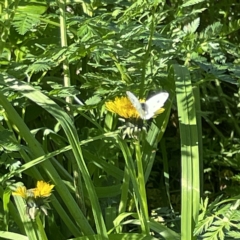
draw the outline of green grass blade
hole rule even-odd
[[[181,202],[182,202],[181,207],[181,233],[182,239],[186,239],[188,240],[193,239],[193,232],[195,225],[197,221],[198,212],[198,208],[200,201],[199,157],[198,142],[198,130],[196,120],[195,100],[193,95],[193,91],[191,81],[190,74],[186,67],[178,65],[174,65],[174,74],[176,86],[177,108],[178,106],[179,123],[181,140],[181,155],[182,177],[182,188],[181,193],[182,197]]]
[[[28,240],[31,239],[26,236],[19,234],[11,232],[0,231],[0,235],[2,239],[14,240],[18,239],[19,240]]]
[[[194,87],[193,89],[193,93],[195,98],[196,116],[197,123],[198,133],[199,158],[199,170],[201,174],[200,175],[200,196],[203,196],[203,184],[204,186],[203,179],[203,144],[202,127],[202,120],[201,111],[200,98],[200,94],[199,87]]]
[[[149,225],[151,229],[158,233],[165,239],[172,240],[176,240],[181,239],[181,238],[180,234],[177,233],[172,230],[166,226],[163,225],[158,222],[154,221],[155,220],[150,220],[150,221]]]

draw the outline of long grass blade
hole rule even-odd
[[[179,122],[181,141],[181,156],[182,176],[181,197],[182,195],[181,204],[181,227],[182,239],[186,239],[188,240],[193,239],[193,230],[197,221],[198,212],[198,208],[200,201],[200,194],[199,161],[198,138],[198,130],[196,122],[196,118],[195,101],[191,81],[190,74],[186,67],[178,65],[174,65],[174,74],[176,86],[177,108],[178,108]]]

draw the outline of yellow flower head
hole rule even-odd
[[[15,192],[11,193],[16,196],[21,196],[23,198],[27,198],[28,196],[27,194],[27,190],[25,186],[20,186],[22,187],[18,187]]]
[[[39,181],[37,182],[37,186],[34,190],[33,188],[34,196],[35,198],[40,197],[49,197],[51,194],[52,188],[53,190],[54,185],[51,185],[43,181]]]
[[[113,101],[109,101],[105,103],[107,110],[117,114],[122,117],[127,118],[140,118],[140,116],[138,112],[132,104],[128,98],[129,97],[116,97]]]
[[[36,198],[41,197],[39,198],[49,197],[51,194],[52,188],[53,190],[54,185],[51,185],[43,181],[39,181],[37,182],[37,186],[36,188],[28,189],[27,190],[25,186],[19,187],[17,188],[15,192],[12,193],[13,195],[20,196],[23,198],[27,199],[30,198]]]

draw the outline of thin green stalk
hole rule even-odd
[[[125,212],[126,212],[127,205],[128,201],[128,195],[129,189],[130,177],[127,166],[125,168],[123,180],[121,191],[121,198],[118,210],[119,215]],[[121,233],[122,231],[122,226],[114,226],[116,227],[116,231],[117,233]]]
[[[67,30],[66,21],[65,8],[66,10],[65,0],[59,0],[56,2],[58,2],[60,14],[60,29],[61,41],[61,45],[62,47],[66,47],[68,46],[67,41]],[[64,86],[67,87],[71,86],[70,75],[69,64],[67,58],[65,58],[63,62],[64,81]],[[67,103],[71,102],[70,98],[68,97],[67,96],[66,101]]]
[[[225,137],[223,133],[217,128],[211,120],[210,121],[208,117],[204,117],[203,115],[203,117],[205,120],[213,130],[216,134],[217,135],[222,139],[226,138]]]
[[[36,224],[38,228],[39,234],[41,236],[41,240],[47,240],[48,239],[44,230],[44,228],[41,220],[40,219],[39,215],[38,213],[35,219]]]
[[[144,209],[144,201],[140,192],[139,186],[139,182],[137,180],[137,176],[135,168],[135,165],[132,158],[131,153],[126,143],[126,142],[119,138],[118,141],[120,148],[123,154],[125,160],[126,166],[128,169],[129,174],[133,185],[134,194],[136,195],[135,200],[135,204],[137,209],[139,209],[139,220],[141,224],[141,228],[143,233],[147,235],[149,235],[149,229],[148,216],[146,217]],[[145,182],[144,185],[145,187]],[[139,203],[139,207],[138,205]]]
[[[166,191],[167,199],[170,207],[173,211],[173,208],[171,202],[170,195],[170,191],[169,174],[169,168],[166,149],[165,142],[164,138],[161,142],[160,140],[160,146],[163,158],[163,164],[164,176],[164,180]]]
[[[139,192],[141,196],[142,200],[142,206],[141,213],[143,216],[143,224],[144,224],[146,228],[145,230],[147,235],[150,233],[149,226],[147,223],[149,220],[148,209],[146,193],[145,185],[145,181],[143,168],[142,161],[142,155],[139,141],[138,140],[134,142],[136,156],[137,168],[137,172],[139,187]]]
[[[76,194],[76,198],[79,205],[84,214],[86,214],[86,209],[83,190],[83,186],[81,173],[76,161],[74,161],[74,157],[73,156],[72,166],[73,170],[74,182]],[[66,47],[68,46],[67,39],[67,35],[66,16],[65,12],[66,6],[66,1],[64,0],[58,0],[59,9],[60,13],[60,25],[61,41],[61,45],[62,47]],[[64,87],[70,87],[71,85],[70,74],[69,63],[67,58],[65,58],[63,62],[63,70],[64,78],[63,83]],[[68,103],[72,103],[72,98],[70,97],[66,97],[66,102]],[[67,110],[69,110],[68,107]]]

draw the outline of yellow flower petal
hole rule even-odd
[[[26,198],[27,196],[27,190],[25,186],[20,186],[22,187],[18,187],[15,192],[12,193],[13,195],[20,196],[23,198]]]
[[[34,196],[35,198],[40,197],[49,197],[51,194],[52,188],[53,190],[54,185],[51,185],[43,181],[39,181],[37,182],[37,186],[34,190],[33,188]]]
[[[113,101],[109,101],[105,103],[106,108],[107,110],[117,114],[122,117],[127,118],[140,118],[140,116],[138,112],[134,107],[130,101],[127,97],[116,97]]]

